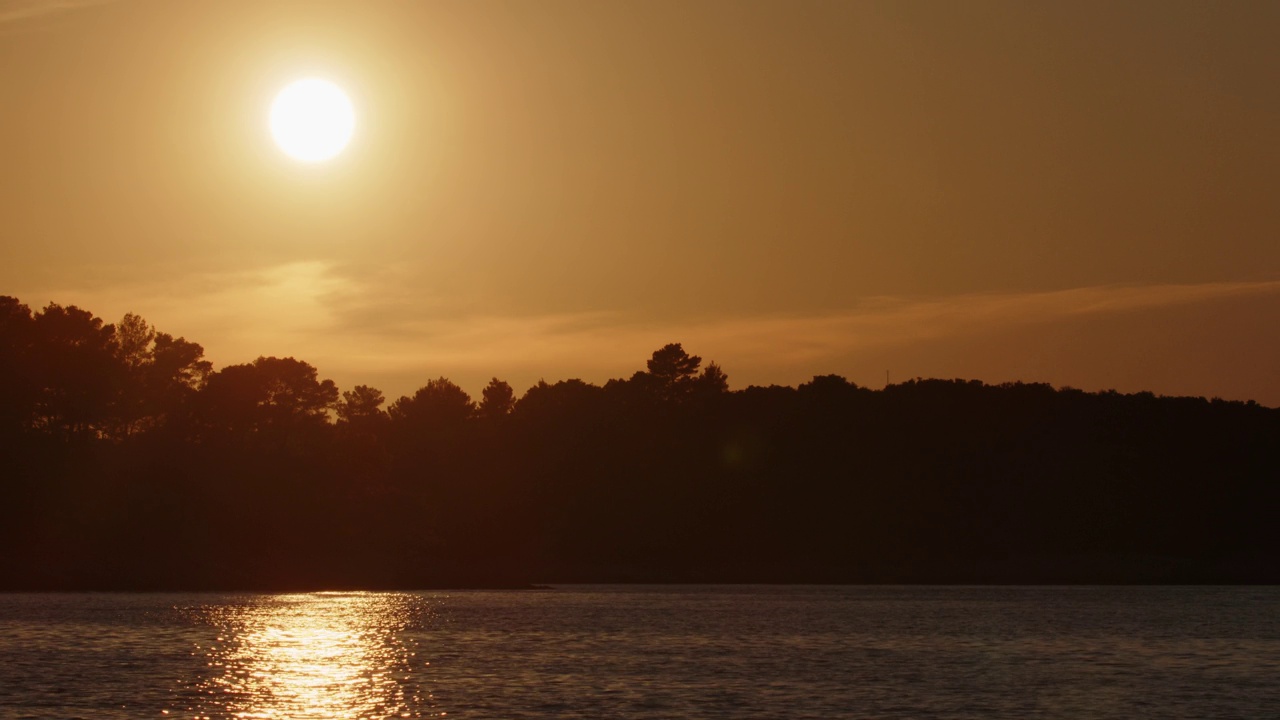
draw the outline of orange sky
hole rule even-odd
[[[724,366],[732,385],[801,383],[816,373],[838,373],[870,387],[915,376],[1039,381],[1084,388],[1216,396],[1280,405],[1280,4],[1264,2],[376,2],[0,1],[0,291],[36,306],[76,303],[112,321],[130,311],[203,345],[218,366],[265,355],[299,356],[345,387],[368,382],[395,398],[443,374],[474,393],[494,374],[522,390],[538,380],[630,376],[658,346],[673,341]],[[343,85],[356,104],[358,131],[347,151],[326,165],[299,165],[274,148],[266,123],[270,99],[287,81],[312,74]]]

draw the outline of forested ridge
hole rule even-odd
[[[133,314],[112,325],[79,308],[52,305],[35,312],[12,297],[0,297],[0,589],[284,589],[509,586],[543,582],[1280,582],[1280,411],[1253,403],[1060,389],[1038,384],[916,379],[874,391],[828,374],[796,387],[752,387],[730,392],[724,371],[672,344],[657,350],[634,375],[598,386],[577,379],[539,383],[519,395],[496,377],[476,400],[444,377],[428,381],[415,393],[388,403],[377,389],[361,385],[343,392],[303,360],[268,357],[214,371],[198,344],[160,332]]]

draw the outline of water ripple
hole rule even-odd
[[[1280,588],[949,588],[575,587],[548,592],[324,593],[293,595],[0,595],[0,718],[325,718],[729,718],[762,717],[813,718],[1268,718],[1280,704]]]

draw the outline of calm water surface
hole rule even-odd
[[[0,595],[0,718],[662,718],[1274,718],[1280,714],[1280,588],[989,588],[566,586],[544,592],[323,593],[298,595],[94,594]]]

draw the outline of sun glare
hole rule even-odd
[[[276,97],[270,110],[270,125],[272,134],[279,147],[288,155],[298,160],[311,163],[329,160],[341,152],[349,142],[355,129],[355,116],[353,108],[345,93],[333,83],[321,79],[309,78],[297,81],[287,86]]]

